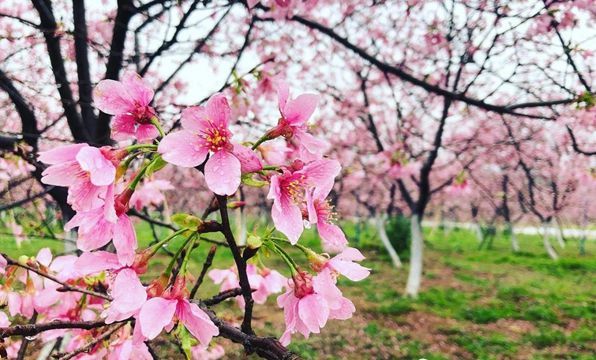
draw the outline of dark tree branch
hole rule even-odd
[[[89,134],[78,112],[70,84],[67,78],[64,62],[61,52],[60,37],[55,34],[58,29],[55,18],[49,3],[42,0],[32,0],[33,4],[37,11],[40,17],[42,27],[47,30],[43,33],[54,77],[68,124],[74,139],[78,142],[85,142],[90,140]]]
[[[87,44],[88,40],[86,19],[85,0],[74,0],[73,5],[74,33],[75,52],[77,68],[79,95],[79,102],[81,110],[82,119],[89,134],[93,134],[97,121],[92,104],[92,85],[90,75],[90,67],[88,57],[88,48]]]
[[[217,250],[217,246],[216,245],[212,245],[203,265],[201,272],[194,285],[190,293],[189,298],[192,299],[194,298],[200,286],[201,285],[208,270],[212,264],[212,262]]]
[[[505,114],[538,119],[551,119],[543,116],[517,112],[511,109],[512,107],[518,109],[523,107],[518,104],[507,106],[494,105],[481,100],[469,97],[462,93],[451,91],[439,86],[428,83],[406,72],[399,67],[393,66],[386,63],[371,55],[361,48],[353,44],[346,38],[340,35],[330,28],[314,21],[298,16],[294,16],[290,19],[326,35],[373,65],[383,72],[391,74],[405,81],[422,88],[427,91],[441,96],[452,101],[458,101],[492,112],[500,114]],[[564,104],[573,103],[575,98],[557,100],[557,103]],[[544,107],[550,104],[545,103]],[[538,107],[534,105],[530,107]]]
[[[250,335],[254,334],[251,324],[253,303],[252,292],[246,269],[246,262],[243,258],[237,245],[230,227],[227,205],[227,197],[223,196],[217,195],[217,199],[219,206],[222,223],[222,232],[233,255],[238,272],[240,285],[242,289],[242,293],[245,303],[245,310],[244,317],[241,328],[243,332]]]
[[[13,336],[23,336],[28,337],[35,336],[46,331],[60,329],[82,329],[89,330],[101,327],[106,326],[105,321],[62,321],[57,320],[45,323],[17,325],[10,327],[0,328],[0,339],[2,339]]]
[[[118,7],[115,19],[113,32],[106,70],[105,79],[119,80],[119,71],[122,67],[126,37],[130,20],[136,12],[132,0],[118,0]],[[108,144],[110,140],[110,115],[100,112],[96,129],[94,139],[97,144]]]
[[[572,142],[572,146],[575,152],[588,156],[594,156],[596,155],[596,151],[590,151],[584,150],[580,148],[577,142],[577,140],[573,132],[573,131],[569,125],[565,125]]]
[[[206,312],[211,319],[218,328],[220,333],[219,335],[236,343],[244,345],[245,348],[248,353],[256,352],[260,356],[266,359],[273,360],[292,360],[299,359],[298,355],[293,354],[280,344],[278,340],[274,338],[263,337],[259,337],[252,334],[247,334],[239,329],[224,322],[216,316],[214,312],[202,304],[202,309]]]

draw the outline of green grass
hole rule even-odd
[[[549,359],[553,358],[591,359],[596,350],[595,338],[596,287],[592,278],[596,272],[596,245],[592,240],[586,244],[587,256],[578,255],[577,239],[569,239],[565,250],[554,244],[562,259],[556,263],[547,257],[537,236],[518,236],[523,252],[512,254],[506,235],[498,233],[491,249],[478,250],[478,243],[472,233],[461,229],[445,232],[440,229],[426,229],[425,275],[421,291],[417,299],[405,298],[403,291],[407,275],[407,262],[404,269],[394,270],[372,227],[362,225],[356,237],[357,224],[345,223],[344,228],[353,245],[363,248],[367,259],[362,263],[373,270],[369,278],[356,283],[341,278],[338,283],[344,294],[354,302],[357,311],[352,319],[345,321],[330,321],[320,334],[313,334],[307,341],[299,334],[294,335],[290,349],[306,359],[357,359],[368,358],[391,359],[507,359],[514,358]],[[283,317],[272,296],[265,306],[255,306],[255,327],[258,334],[277,337],[283,330]],[[35,237],[17,247],[11,238],[0,235],[0,250],[14,257],[24,254],[33,255],[42,247],[49,247],[57,254],[64,248],[60,242]],[[198,274],[211,244],[203,242],[192,255],[190,269],[193,274]],[[240,313],[233,302],[217,306],[217,313],[229,320],[238,321]],[[167,267],[168,257],[161,253],[150,265],[147,279],[159,274]],[[216,252],[213,268],[225,268],[233,264],[229,250],[222,248]],[[144,247],[154,239],[149,225],[140,224],[137,229],[140,246]],[[304,232],[300,243],[321,251],[316,232],[311,229]],[[229,359],[241,358],[242,347],[218,339],[226,348]],[[206,280],[200,291],[200,297],[208,297],[218,292],[218,287]],[[264,256],[263,260],[267,265],[288,273],[279,259]],[[168,250],[175,251],[184,239],[180,238],[169,243]],[[292,253],[306,269],[307,265],[299,252]],[[168,230],[157,229],[158,237],[167,236]],[[167,357],[172,348],[159,349]],[[221,240],[221,236],[210,234],[211,238]]]

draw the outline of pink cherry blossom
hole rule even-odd
[[[5,274],[6,269],[7,265],[7,261],[0,253],[0,274]]]
[[[327,269],[313,278],[310,274],[300,271],[293,277],[293,282],[286,292],[278,297],[278,305],[284,309],[284,314],[286,329],[280,339],[281,344],[286,345],[290,343],[292,334],[299,332],[307,339],[311,333],[319,333],[321,328],[325,326],[329,319],[339,319],[344,320],[350,318],[355,310],[354,306],[351,301],[344,297],[341,292],[336,286],[332,278],[328,274],[330,270]]]
[[[320,159],[304,165],[300,162],[295,162],[292,167],[284,168],[283,173],[279,175],[272,176],[271,180],[270,189],[267,198],[274,200],[272,211],[272,217],[275,225],[278,230],[286,235],[292,244],[296,244],[303,230],[303,214],[302,209],[306,204],[310,197],[307,199],[307,192],[312,191],[313,198],[318,198],[323,194],[328,194],[333,185],[334,178],[338,175],[341,168],[337,160]]]
[[[185,281],[183,277],[178,277],[171,289],[167,290],[162,296],[150,298],[141,308],[138,320],[141,327],[141,332],[147,339],[153,339],[159,335],[164,328],[169,331],[173,326],[173,320],[177,319],[181,323],[185,326],[192,335],[199,340],[201,344],[208,345],[213,336],[219,335],[219,329],[213,323],[207,314],[195,304],[190,302],[185,296]]]
[[[126,212],[128,209],[128,203],[132,194],[131,190],[127,190],[116,198],[113,194],[114,186],[109,186],[106,196],[105,204],[98,208],[92,210],[79,212],[64,226],[67,231],[72,229],[78,227],[77,247],[81,250],[86,251],[94,250],[105,245],[112,239],[117,252],[119,260],[123,265],[131,265],[134,260],[135,251],[137,247],[137,243],[136,234],[132,223]]]
[[[251,163],[244,165],[252,169],[254,158],[248,156],[246,150],[234,145],[231,141],[232,134],[228,128],[230,117],[230,108],[224,95],[219,93],[212,96],[207,102],[205,106],[187,108],[182,113],[182,126],[184,130],[167,135],[159,144],[158,150],[166,161],[182,167],[195,167],[203,163],[210,152],[211,154],[205,165],[204,171],[206,183],[210,190],[220,195],[230,195],[236,192],[240,184],[242,167],[241,159],[249,159]],[[238,155],[234,152],[241,149]]]
[[[98,83],[94,91],[94,97],[97,108],[107,114],[115,115],[111,125],[112,129],[112,136],[116,141],[124,140],[128,138],[134,138],[142,142],[153,139],[159,135],[157,128],[151,123],[156,116],[154,109],[149,105],[153,99],[154,93],[151,87],[136,73],[129,72],[124,74],[122,81],[108,80],[103,80]]]
[[[333,210],[333,207],[326,198],[328,194],[319,192],[317,194],[315,198],[314,191],[310,191],[307,193],[308,199],[308,210],[309,220],[311,224],[316,224],[318,232],[322,240],[322,244],[324,251],[335,253],[342,251],[347,246],[348,242],[343,232],[340,227],[333,223],[335,219],[335,214]]]
[[[105,313],[106,319],[105,321],[107,324],[126,319],[138,313],[141,308],[145,303],[147,299],[147,294],[143,285],[134,270],[130,268],[124,268],[118,272],[112,285],[110,291],[113,300]]]
[[[289,87],[285,82],[277,79],[276,84],[278,96],[278,103],[281,116],[276,127],[268,132],[269,138],[275,138],[281,136],[294,141],[298,144],[302,158],[308,160],[313,160],[320,157],[321,155],[328,147],[326,142],[318,139],[308,133],[308,127],[307,122],[317,107],[318,100],[318,96],[314,94],[302,94],[294,99],[290,99]]]
[[[44,184],[68,187],[68,201],[75,210],[90,210],[101,205],[108,189],[115,181],[116,165],[123,153],[112,151],[108,148],[97,148],[84,144],[74,144],[39,153],[39,161],[51,165],[43,171],[41,180]]]
[[[137,187],[131,198],[130,202],[134,208],[140,211],[145,207],[152,206],[157,206],[161,204],[165,201],[165,197],[162,191],[172,190],[174,189],[173,185],[167,180],[156,180],[145,181],[142,185]]]
[[[317,259],[313,265],[313,266],[318,272],[322,272],[323,269],[327,269],[331,270],[331,275],[336,274],[340,274],[353,281],[359,281],[364,279],[370,275],[370,269],[367,268],[357,263],[365,259],[365,258],[359,250],[354,248],[350,247],[346,248],[340,253],[328,260],[321,260]]]
[[[260,269],[253,264],[247,264],[247,274],[251,288],[254,290],[253,295],[254,302],[261,305],[265,303],[269,295],[281,292],[288,280],[277,271],[269,269]],[[237,271],[235,265],[228,269],[214,269],[209,271],[208,276],[212,279],[215,284],[220,284],[220,292],[226,291],[240,287]],[[236,300],[240,308],[243,308],[245,303],[243,297],[237,295]]]

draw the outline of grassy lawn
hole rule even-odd
[[[438,229],[426,229],[425,277],[420,295],[415,301],[402,296],[407,274],[407,266],[403,269],[394,269],[370,228],[361,232],[360,245],[367,257],[363,264],[373,269],[372,275],[364,281],[353,283],[344,279],[340,280],[340,289],[356,304],[357,312],[352,319],[345,321],[330,321],[319,335],[315,334],[307,341],[297,334],[289,348],[308,359],[593,359],[596,352],[596,287],[593,280],[596,269],[595,245],[593,241],[587,242],[587,255],[579,257],[576,239],[569,239],[564,250],[554,245],[562,259],[555,263],[547,257],[541,246],[541,240],[534,236],[518,236],[523,253],[512,254],[507,239],[498,234],[492,249],[478,250],[478,245],[472,233],[456,229],[448,233]],[[258,335],[280,335],[283,327],[283,315],[272,296],[266,305],[257,305],[255,309],[255,327]],[[54,241],[33,239],[17,249],[12,239],[4,238],[0,242],[0,250],[14,256],[24,253],[33,254],[41,247],[48,245],[59,252],[63,245]],[[240,312],[232,301],[215,307],[217,314],[229,321],[240,321]],[[193,255],[192,272],[197,275],[210,245],[203,243]],[[216,255],[213,267],[224,268],[233,264],[228,250],[221,248]],[[228,359],[243,358],[241,346],[217,339],[226,349]],[[167,264],[167,257],[159,256],[150,267],[149,276],[159,274]],[[200,297],[208,297],[218,292],[217,288],[207,280],[200,291]],[[139,242],[147,244],[152,238],[150,229],[142,224],[139,228]],[[305,244],[317,244],[314,232],[309,230],[301,241]],[[164,343],[158,350],[167,357],[173,353],[170,345]],[[269,266],[285,270],[277,259],[264,259]],[[354,226],[346,224],[347,237],[354,238]],[[180,241],[176,241],[169,246],[174,250]]]

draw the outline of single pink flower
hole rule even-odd
[[[107,324],[126,319],[138,313],[147,300],[147,294],[145,288],[142,284],[136,272],[130,268],[124,268],[118,272],[110,288],[110,294],[113,299],[109,307],[104,314],[107,317],[105,321]]]
[[[113,194],[114,189],[111,185],[108,189],[104,205],[98,208],[91,210],[78,212],[65,226],[65,230],[70,230],[78,226],[77,246],[80,250],[87,251],[95,250],[105,245],[112,240],[120,262],[125,265],[130,265],[133,263],[137,244],[136,234],[132,223],[126,212],[128,209],[128,203],[133,192],[128,189],[116,198]]]
[[[264,304],[266,301],[269,295],[281,292],[286,285],[289,280],[281,274],[275,270],[264,268],[266,269],[260,269],[259,275],[261,279],[258,286],[253,294],[254,301],[258,304]],[[252,288],[252,281],[251,286]]]
[[[167,180],[152,180],[144,182],[141,186],[137,187],[131,198],[130,202],[134,208],[140,211],[145,207],[152,206],[157,206],[161,204],[165,201],[165,197],[162,191],[172,190],[174,189],[173,185]]]
[[[185,109],[182,114],[182,124],[183,130],[165,136],[159,144],[158,150],[166,161],[182,167],[195,167],[203,163],[210,152],[211,154],[205,165],[204,171],[206,183],[210,190],[220,195],[231,195],[237,191],[241,181],[242,163],[243,159],[249,159],[249,163],[243,165],[249,170],[255,167],[254,158],[248,155],[246,150],[253,152],[249,149],[241,148],[231,142],[232,133],[228,129],[230,114],[230,108],[224,95],[219,93],[212,96],[207,102],[205,106],[193,107]]]
[[[331,204],[326,198],[328,194],[319,192],[315,197],[314,191],[310,191],[307,193],[308,199],[308,208],[309,222],[312,224],[316,224],[318,232],[321,238],[324,251],[335,253],[339,252],[346,248],[348,242],[343,232],[339,226],[334,224],[335,218],[335,213]]]
[[[333,186],[334,178],[338,175],[341,168],[339,164],[336,160],[320,159],[304,165],[300,162],[296,162],[289,168],[285,168],[282,174],[272,176],[271,180],[270,189],[267,198],[274,200],[272,211],[272,218],[277,229],[286,235],[292,244],[296,244],[303,230],[303,214],[302,209],[311,207],[306,202],[310,200],[306,193],[312,191],[313,198],[318,198],[323,194],[328,194]]]
[[[276,127],[268,132],[268,137],[273,138],[283,136],[287,139],[291,139],[299,145],[300,154],[306,155],[302,158],[309,160],[319,158],[328,147],[326,142],[316,138],[308,133],[308,127],[307,122],[317,107],[318,100],[318,96],[314,94],[302,94],[294,99],[290,99],[289,89],[288,84],[281,80],[277,80],[276,83],[278,95],[278,103],[281,116]]]
[[[355,309],[351,301],[344,297],[335,284],[327,269],[313,278],[310,274],[300,271],[293,277],[293,283],[286,292],[278,297],[278,305],[284,309],[284,314],[286,329],[279,341],[284,345],[290,344],[292,334],[299,332],[307,339],[311,333],[319,333],[321,328],[325,326],[328,319],[347,319],[351,317]]]
[[[253,264],[247,264],[247,274],[251,287],[254,291],[252,296],[256,304],[264,304],[270,294],[280,293],[288,280],[277,271],[268,269],[260,269]],[[208,276],[212,279],[215,284],[220,284],[220,292],[226,291],[240,287],[239,280],[237,273],[236,266],[226,269],[214,269],[208,272]],[[242,296],[237,296],[236,300],[240,308],[244,307],[245,303]]]
[[[365,258],[359,250],[354,248],[348,247],[343,250],[343,251],[332,258],[328,259],[322,256],[318,256],[313,259],[309,259],[314,268],[317,272],[321,272],[325,269],[331,270],[331,274],[340,274],[353,281],[359,281],[364,279],[370,275],[370,269],[363,266],[357,263],[365,259]]]
[[[152,88],[148,86],[144,80],[136,73],[129,72],[124,74],[122,81],[108,80],[103,80],[98,83],[94,91],[94,96],[96,107],[106,114],[115,115],[112,124],[112,137],[118,141],[130,138],[134,138],[142,142],[156,138],[159,134],[158,130],[151,122],[156,116],[154,109],[149,105],[154,95]]]
[[[92,147],[86,144],[74,144],[39,153],[39,161],[51,165],[43,171],[41,180],[44,184],[68,187],[68,201],[76,211],[93,209],[101,205],[109,186],[115,182],[116,165],[124,153],[111,150],[107,147],[101,148]]]
[[[184,277],[178,277],[173,286],[160,297],[154,297],[148,300],[142,307],[138,318],[141,328],[141,332],[143,336],[149,339],[153,339],[159,335],[164,328],[169,331],[173,327],[175,318],[182,323],[194,337],[198,339],[202,345],[208,345],[213,336],[218,336],[219,330],[205,312],[200,309],[198,305],[189,302],[185,295],[186,291]]]

